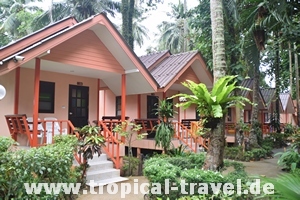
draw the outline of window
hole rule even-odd
[[[53,82],[40,81],[39,98],[39,113],[54,113],[54,109],[55,91],[55,83]]]
[[[121,96],[117,96],[116,99],[116,116],[121,116]]]

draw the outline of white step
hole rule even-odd
[[[113,162],[111,161],[99,161],[97,162],[90,162],[88,163],[89,165],[88,171],[93,172],[91,171],[96,171],[102,169],[100,170],[111,169],[113,168]]]
[[[127,181],[128,179],[129,178],[121,177],[116,177],[114,178],[104,179],[102,180],[94,181],[92,184],[94,187],[107,185],[110,184],[120,182]],[[88,180],[86,184],[89,186],[91,186],[90,184],[92,183],[89,181]]]
[[[102,180],[107,179],[113,178],[120,177],[120,171],[121,170],[112,168],[113,169],[99,169],[95,171],[87,171],[86,176],[87,181],[94,180],[95,182],[98,181]]]
[[[107,161],[107,155],[103,153],[98,157],[98,154],[94,154],[93,159],[88,159],[88,162],[89,164],[95,162],[103,161]]]

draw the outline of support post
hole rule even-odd
[[[19,66],[16,70],[15,79],[15,93],[14,97],[15,95],[14,104],[14,114],[18,114],[19,98],[20,82],[20,68]]]
[[[33,136],[31,146],[33,147],[37,147],[38,145],[38,141],[37,137],[38,133],[37,126],[38,128],[38,114],[39,102],[39,98],[40,74],[40,60],[41,59],[37,58],[35,60],[35,68],[34,85],[34,90],[33,107]]]
[[[124,122],[125,120],[126,98],[126,74],[122,74],[121,87],[121,121]],[[122,135],[121,140],[124,144],[125,142],[125,137],[123,136]]]

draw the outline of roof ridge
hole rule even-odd
[[[161,50],[163,51],[154,52],[140,56],[139,55],[140,58],[143,57],[149,56],[157,54],[164,53],[168,52],[170,50]]]

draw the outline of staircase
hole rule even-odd
[[[94,155],[93,159],[89,160],[88,161],[89,167],[87,171],[86,176],[87,185],[90,185],[90,181],[94,181],[93,184],[97,186],[101,186],[113,183],[120,182],[128,180],[129,179],[120,176],[120,169],[115,169],[113,165],[113,162],[107,159],[107,155],[105,154],[101,154],[98,158],[98,155]]]

